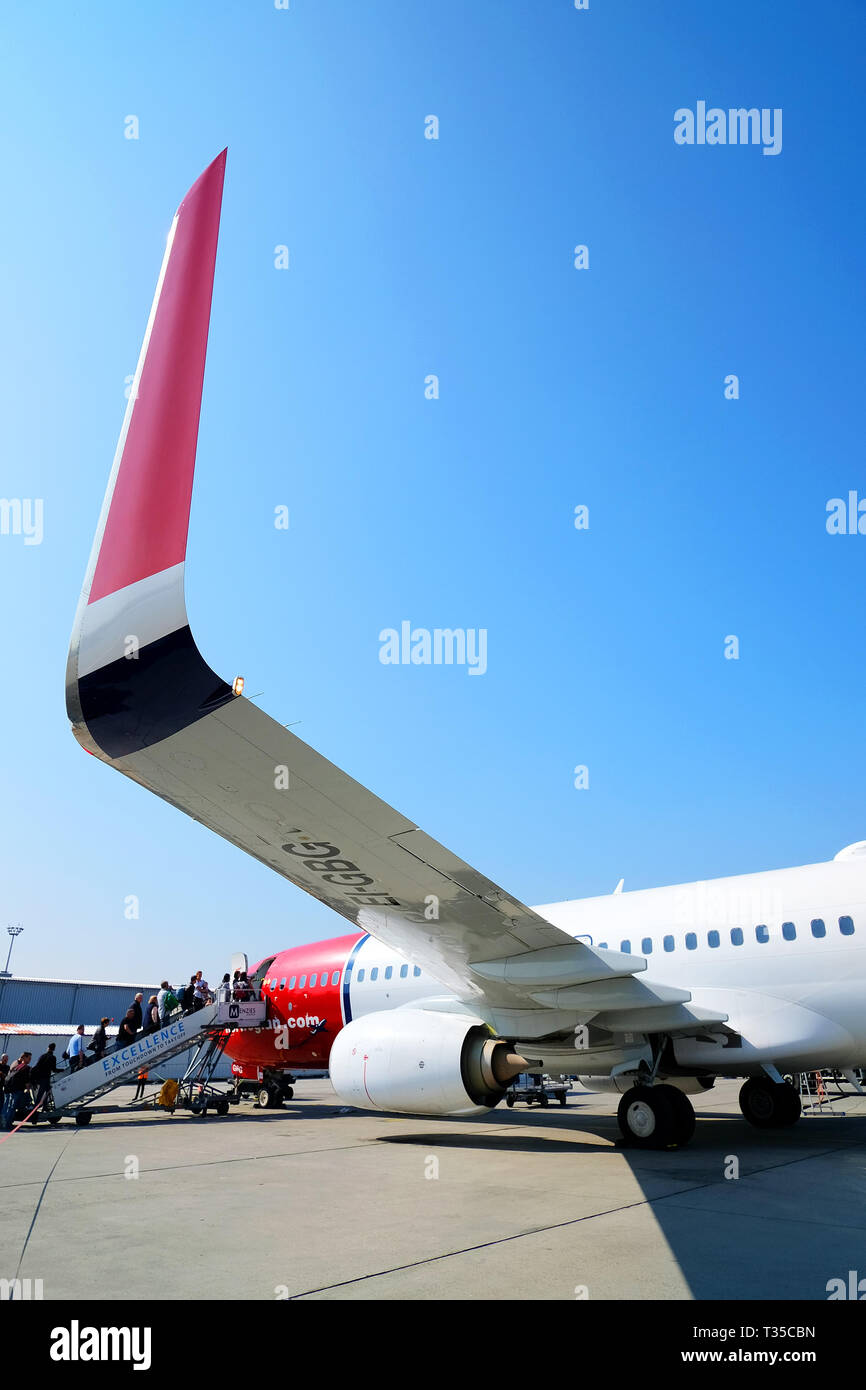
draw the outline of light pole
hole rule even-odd
[[[12,950],[16,938],[25,930],[21,924],[11,925],[7,925],[7,931],[11,939],[7,959],[6,966],[1,975],[6,976],[10,975],[9,966]]]

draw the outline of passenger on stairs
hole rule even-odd
[[[148,1002],[144,1020],[143,1033],[147,1034],[157,1030],[160,1025],[160,1020],[158,1004],[156,995],[152,995]]]
[[[110,1021],[108,1015],[101,1018],[100,1023],[95,1032],[91,1041],[87,1046],[87,1050],[93,1052],[93,1056],[92,1061],[97,1062],[104,1056],[108,1046],[108,1040],[106,1028]]]
[[[208,981],[203,977],[203,973],[200,969],[193,978],[194,1008],[197,1011],[205,1007],[209,1000],[210,996],[210,991]]]
[[[141,1029],[143,1024],[143,993],[138,991],[135,995],[132,1003],[130,1007],[133,1012],[136,1029],[137,1031]]]
[[[127,1012],[119,1027],[116,1050],[119,1051],[126,1047],[135,1040],[137,1030],[135,1024],[134,1010],[130,1007]]]
[[[84,1024],[79,1024],[68,1045],[65,1054],[69,1059],[69,1068],[71,1072],[75,1072],[86,1064],[84,1033]]]
[[[160,990],[157,996],[157,1004],[160,1024],[164,1024],[171,1013],[177,1005],[178,999],[166,979],[161,984]]]
[[[32,1068],[31,1075],[31,1081],[35,1089],[35,1103],[39,1105],[51,1086],[51,1077],[57,1069],[57,1063],[55,1055],[56,1044],[52,1042],[48,1044],[47,1050],[42,1054]]]

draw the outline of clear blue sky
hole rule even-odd
[[[287,13],[266,0],[19,4],[3,6],[0,134],[5,192],[2,232],[2,496],[45,499],[44,543],[0,535],[4,729],[0,921],[26,925],[12,960],[18,971],[146,981],[222,969],[231,949],[262,952],[343,931],[341,919],[83,752],[69,734],[62,688],[69,631],[171,217],[186,188],[225,144],[229,153],[187,572],[190,615],[201,648],[221,676],[243,675],[268,712],[528,903],[717,875],[815,861],[866,835],[863,612],[866,538],[826,535],[826,500],[866,486],[863,452],[864,44],[863,5],[667,4],[508,0],[293,0]],[[380,665],[378,632],[406,618],[417,626],[487,628],[489,672]],[[783,149],[676,146],[673,112],[697,104],[783,108]],[[572,268],[574,244],[590,246],[590,270]],[[291,270],[274,270],[274,246],[290,246]],[[723,399],[725,374],[740,376],[740,400]],[[125,895],[140,897],[140,921],[123,920]],[[740,637],[740,661],[723,659],[725,635]],[[289,532],[273,529],[274,506],[291,509]],[[439,374],[441,399],[424,400],[426,374]],[[588,533],[571,524],[578,503],[590,506]],[[589,791],[571,785],[577,763],[590,767]],[[426,115],[440,117],[440,140],[424,140]],[[140,118],[140,140],[123,138],[128,114]]]

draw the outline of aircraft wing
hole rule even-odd
[[[643,984],[634,975],[646,969],[645,959],[578,943],[437,842],[258,708],[213,672],[197,649],[186,617],[184,567],[226,152],[194,183],[174,218],[75,622],[67,666],[67,707],[76,737],[84,747],[430,971],[434,978],[461,997],[535,1016],[541,1031],[615,1010],[618,1023],[632,1011],[694,1026],[687,991]]]

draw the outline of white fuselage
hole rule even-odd
[[[694,1003],[728,1016],[727,1032],[672,1040],[678,1066],[732,1075],[748,1074],[769,1063],[783,1071],[866,1065],[866,846],[858,843],[827,863],[539,906],[534,910],[565,932],[592,945],[642,956],[648,965],[639,979],[688,989]],[[421,974],[404,958],[370,937],[358,952],[351,984],[351,1017],[396,1007],[440,992],[425,971]],[[575,1053],[574,1069],[596,1075],[610,1070],[612,1051]],[[646,1039],[625,1035],[617,1045],[623,1056],[637,1055]],[[562,1066],[568,1048],[535,1047]]]

